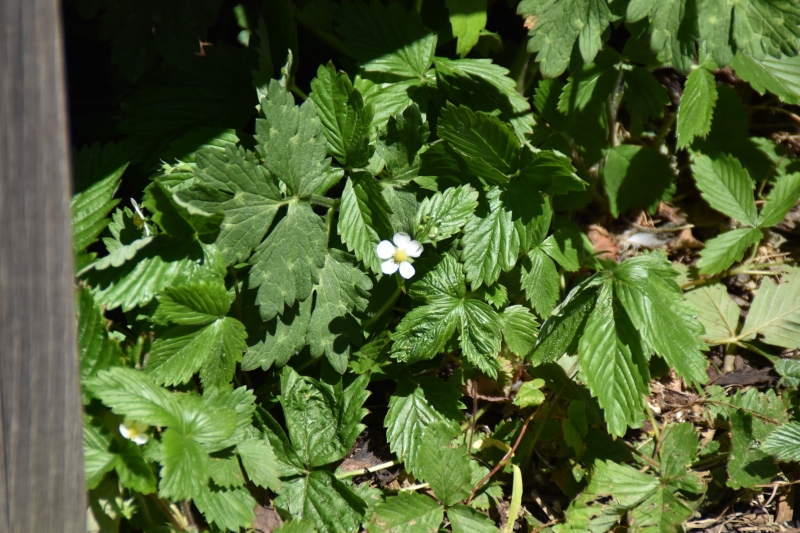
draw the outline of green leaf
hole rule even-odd
[[[735,338],[738,327],[740,310],[738,306],[728,294],[726,287],[721,284],[715,284],[697,289],[686,293],[686,298],[694,307],[700,311],[698,318],[706,330],[701,339],[710,345],[720,344],[722,340]]]
[[[84,421],[83,435],[84,469],[87,489],[91,490],[97,487],[103,478],[104,474],[114,469],[115,463],[117,456],[109,450],[110,440],[109,436],[103,434],[96,428],[88,424],[88,416]]]
[[[376,505],[374,511],[374,516],[368,528],[371,532],[401,533],[436,533],[442,521],[444,514],[443,508],[431,498],[417,493],[401,493],[396,496],[388,498],[383,502]]]
[[[264,241],[257,248],[249,262],[252,266],[249,278],[249,287],[254,288],[259,287],[256,302],[259,306],[262,319],[270,319],[282,311],[284,305],[290,306],[296,301],[302,301],[310,296],[314,284],[318,282],[320,269],[324,266],[326,254],[327,240],[326,227],[320,216],[306,203],[299,202],[290,204],[287,213],[275,226]]]
[[[471,217],[478,205],[478,192],[468,185],[448,188],[443,192],[437,192],[432,196],[424,199],[419,205],[415,217],[415,239],[422,243],[428,243],[442,241],[458,233]]]
[[[466,297],[466,287],[460,263],[448,255],[430,272],[422,280],[415,282],[411,294],[414,298],[424,300],[427,304],[416,307],[404,317],[393,336],[392,356],[401,361],[418,361],[432,358],[444,348],[448,340],[458,331],[462,352],[468,361],[490,376],[495,377],[500,364],[494,359],[500,348],[502,321],[496,312],[488,305],[476,299]]]
[[[523,0],[518,7],[517,12],[525,17],[534,16],[533,26],[529,33],[528,52],[538,52],[537,58],[543,75],[548,78],[554,78],[563,73],[568,66],[575,42],[579,40],[579,49],[585,63],[591,63],[602,46],[602,36],[611,21],[616,18],[605,1],[595,0],[582,0],[551,2],[543,0]]]
[[[358,531],[361,520],[366,508],[364,501],[352,492],[350,488],[326,471],[314,471],[306,476],[285,482],[283,488],[275,501],[277,507],[287,510],[295,520],[304,519],[311,519],[321,533],[345,533]]]
[[[771,278],[765,277],[751,306],[740,337],[746,340],[755,338],[756,334],[761,334],[766,343],[790,349],[800,348],[800,270],[793,268],[782,279],[780,285]]]
[[[705,137],[710,130],[715,105],[718,98],[716,84],[713,74],[705,68],[697,67],[687,78],[683,95],[682,95],[678,111],[676,135],[678,148],[685,148],[690,146],[695,137]]]
[[[171,426],[177,424],[182,418],[181,409],[173,395],[165,389],[158,386],[141,372],[125,367],[117,367],[101,371],[95,376],[86,381],[86,386],[93,395],[98,398],[115,413],[152,426]]]
[[[515,266],[520,250],[520,236],[510,211],[504,204],[501,189],[493,188],[486,195],[486,199],[480,203],[477,210],[467,223],[465,228],[463,256],[467,278],[475,289],[483,284],[490,285],[498,279],[501,271],[507,271]]]
[[[216,446],[220,443],[230,445],[234,444],[225,440],[232,437],[243,417],[245,424],[249,423],[249,416],[248,411],[252,413],[252,404],[254,400],[252,393],[248,393],[246,387],[241,387],[235,391],[219,397],[219,389],[207,389],[203,397],[192,394],[185,394],[178,396],[181,417],[180,424],[174,427],[179,430],[185,435],[203,444],[209,452],[218,451],[223,448]],[[245,400],[246,395],[250,396],[249,401]],[[226,401],[226,397],[234,402]],[[244,407],[244,413],[239,412]]]
[[[317,533],[317,529],[314,527],[314,523],[313,521],[306,519],[301,520],[293,519],[291,521],[285,522],[283,526],[273,531],[276,533]]]
[[[627,104],[627,109],[631,116],[631,132],[635,135],[640,134],[644,129],[644,125],[649,119],[663,117],[664,108],[671,103],[669,96],[665,87],[659,83],[655,76],[646,69],[638,66],[634,66],[629,70],[624,71],[624,91],[623,99]]]
[[[545,394],[540,390],[545,384],[544,380],[538,378],[524,383],[523,383],[514,398],[513,403],[521,408],[540,405],[545,401]]]
[[[222,212],[210,212],[194,208],[181,202],[174,193],[157,179],[146,188],[142,204],[147,209],[152,212],[151,218],[165,234],[179,239],[184,238],[196,238],[201,235],[210,236],[217,234],[224,217]]]
[[[664,196],[675,178],[668,159],[654,148],[629,145],[623,145],[609,149],[603,169],[603,185],[609,200],[609,210],[615,218],[632,208],[653,210]]]
[[[379,2],[372,0],[367,4],[359,0],[355,2],[344,1],[336,18],[338,25],[336,30],[343,38],[347,53],[358,61],[358,65],[369,73],[384,73],[403,78],[423,79],[432,62],[437,40],[436,34],[425,32],[419,14],[413,11],[406,11],[398,4],[384,6]]]
[[[338,72],[330,61],[326,66],[320,65],[317,71],[317,76],[311,83],[312,91],[309,97],[316,105],[318,115],[324,128],[324,132],[330,147],[330,152],[344,167],[357,168],[366,166],[371,155],[369,145],[370,133],[369,129],[373,116],[372,106],[365,106],[360,92],[354,88],[346,72]]]
[[[800,56],[763,57],[760,61],[740,50],[736,54],[731,64],[739,78],[750,83],[754,89],[763,95],[770,91],[787,104],[800,104],[800,76],[797,71],[800,66]]]
[[[525,193],[529,194],[531,189],[539,190],[548,194],[563,194],[573,191],[578,191],[586,189],[586,183],[576,175],[570,159],[559,152],[551,150],[527,150],[523,149],[520,160],[520,166],[519,175],[512,180],[508,188],[509,194]]]
[[[616,89],[619,81],[620,57],[612,51],[605,51],[596,62],[587,62],[571,73],[565,86],[559,98],[558,110],[565,115],[577,114],[578,111],[584,111],[591,104],[595,104],[606,101]]]
[[[154,315],[154,321],[164,324],[169,322],[182,325],[202,325],[214,321],[227,314],[230,307],[227,288],[220,281],[214,282],[200,281],[196,283],[168,288],[159,298],[159,305]]]
[[[277,492],[281,485],[276,465],[277,459],[269,441],[260,439],[252,438],[244,441],[236,447],[236,452],[240,459],[249,479],[256,485],[261,487],[270,489]]]
[[[406,378],[400,380],[389,401],[389,408],[384,422],[391,451],[404,461],[406,468],[415,471],[418,466],[418,459],[421,448],[421,437],[425,428],[434,421],[442,421],[457,422],[463,420],[464,416],[460,410],[466,407],[459,401],[463,394],[452,384],[430,376],[419,376],[413,382]]]
[[[447,509],[447,515],[450,522],[453,533],[499,533],[500,530],[496,527],[494,521],[489,517],[473,508],[462,505],[455,505]]]
[[[643,53],[649,41],[649,55],[655,55],[658,62],[670,63],[682,74],[688,74],[692,68],[696,47],[697,10],[695,3],[688,0],[668,0],[660,2],[655,0],[632,0],[627,4],[626,23],[632,23],[647,17],[649,24],[640,27],[641,34],[627,41],[624,52],[628,57]],[[645,64],[653,61],[646,56]]]
[[[792,1],[747,0],[733,4],[733,12],[732,37],[738,47],[759,60],[764,59],[767,54],[779,58],[782,53],[794,56],[800,51],[800,44],[797,39],[800,35],[800,8]]]
[[[350,314],[355,311],[366,311],[369,293],[372,288],[372,283],[368,276],[348,262],[343,255],[327,255],[324,266],[319,272],[319,279],[314,288],[316,295],[315,307],[310,319],[307,338],[312,355],[319,356],[324,353],[335,370],[344,374],[352,344],[360,344],[362,339],[360,326]]]
[[[553,222],[553,232],[541,245],[542,250],[565,270],[569,272],[574,272],[580,269],[581,265],[581,258],[583,251],[583,238],[582,233],[579,227],[573,223],[568,221],[562,217],[556,216]]]
[[[214,485],[221,488],[231,488],[244,486],[245,480],[238,459],[235,455],[228,453],[224,453],[211,458],[209,465],[209,470],[210,478]]]
[[[763,236],[762,231],[757,228],[740,228],[722,234],[706,241],[704,249],[701,253],[701,257],[697,264],[700,274],[714,274],[724,271],[737,262],[741,261],[747,251],[760,242]]]
[[[120,183],[120,178],[127,167],[127,162],[112,171],[108,176],[75,195],[71,202],[73,245],[75,252],[82,252],[90,245],[94,243],[110,222],[107,216],[119,202],[119,199],[112,199]]]
[[[797,387],[800,383],[800,361],[788,359],[777,359],[774,364],[775,371],[781,376],[780,384],[789,387]]]
[[[161,444],[162,463],[161,480],[159,487],[159,496],[175,500],[192,499],[196,498],[206,491],[209,477],[209,457],[207,453],[198,442],[181,434],[177,430],[169,428],[162,433]]]
[[[692,382],[704,384],[708,379],[705,369],[708,361],[701,351],[706,347],[700,337],[703,332],[702,326],[695,318],[697,313],[685,299],[679,287],[673,278],[678,274],[663,257],[654,254],[638,256],[627,260],[614,269],[614,296],[619,299],[631,321],[648,347],[666,360],[670,367],[675,369],[678,375]]]
[[[761,449],[783,461],[800,461],[800,423],[794,422],[789,422],[772,432],[763,443]]]
[[[247,260],[255,247],[260,243],[271,224],[282,202],[282,198],[276,182],[265,166],[261,165],[253,153],[228,144],[224,150],[201,150],[195,154],[197,180],[192,188],[179,191],[177,195],[178,199],[197,209],[207,212],[224,211],[222,229],[215,243],[228,265]]]
[[[735,157],[726,154],[722,154],[713,159],[705,155],[698,155],[692,165],[694,177],[702,196],[711,207],[740,222],[755,228],[758,224],[758,218],[753,193],[755,184],[741,164]]]
[[[257,503],[248,490],[244,488],[225,489],[221,488],[207,488],[195,497],[193,501],[208,523],[213,523],[222,529],[237,532],[244,528],[251,526],[255,518],[254,509]]]
[[[376,273],[380,273],[381,260],[376,253],[376,247],[382,238],[389,238],[393,234],[392,227],[389,217],[392,211],[381,193],[382,188],[379,182],[367,173],[356,172],[348,179],[342,194],[338,226],[338,232],[348,249],[371,270]]]
[[[612,291],[610,285],[605,285],[599,292],[596,305],[589,317],[579,344],[579,364],[586,383],[604,410],[609,433],[616,436],[623,436],[629,425],[634,425],[644,408],[644,397],[649,394],[649,373],[646,356],[641,341],[630,320],[622,309],[614,305]]]
[[[343,392],[335,393],[311,378],[301,377],[289,367],[285,367],[281,380],[281,401],[293,446],[305,464],[314,467],[321,466],[343,458],[347,453],[364,426],[359,423],[368,411],[361,407],[369,394],[365,389],[368,382],[368,375],[360,376]]]
[[[107,322],[103,314],[102,308],[96,304],[89,289],[81,289],[76,292],[77,322],[77,331],[81,381],[84,386],[87,379],[95,375],[100,371],[120,364],[123,355],[117,340],[110,337],[107,328]],[[84,395],[84,402],[88,402],[88,397]]]
[[[470,462],[465,445],[455,445],[450,441],[459,434],[457,427],[442,421],[436,421],[427,426],[423,432],[416,474],[422,479],[428,482],[437,497],[447,506],[453,505],[464,499],[469,495],[471,487]]]
[[[293,355],[301,351],[306,344],[306,336],[311,316],[312,298],[307,298],[303,303],[285,309],[283,314],[275,317],[267,323],[268,331],[265,339],[248,348],[242,359],[242,370],[249,371],[259,367],[267,371],[273,364],[277,367],[283,367]]]
[[[481,31],[485,29],[487,17],[487,0],[445,0],[445,4],[449,12],[449,18],[452,29],[453,36],[457,38],[456,53],[462,57],[466,56],[469,52],[478,42]]]
[[[728,66],[733,58],[733,41],[731,34],[731,18],[733,14],[732,4],[725,0],[711,0],[707,2],[700,2],[697,8],[699,36],[701,44],[720,67]]]
[[[503,333],[506,343],[511,351],[518,356],[524,358],[532,349],[536,341],[539,325],[534,315],[526,307],[519,305],[515,305],[506,308],[503,313],[502,317],[504,322],[503,329]]]
[[[798,198],[800,198],[800,173],[795,173],[779,177],[777,182],[772,189],[763,207],[759,216],[760,220],[758,226],[764,228],[773,226],[781,222],[789,211],[797,204]]]
[[[755,446],[756,442],[764,439],[769,433],[764,423],[756,419],[749,413],[741,409],[730,413],[731,431],[731,449],[727,469],[729,477],[727,485],[733,489],[746,488],[755,488],[755,485],[769,483],[778,474],[779,470],[766,450]]]
[[[293,448],[291,442],[281,426],[277,422],[269,413],[260,406],[258,406],[255,411],[253,418],[253,426],[262,432],[271,445],[276,458],[276,467],[280,476],[285,478],[302,474],[305,470],[305,466],[302,461]]]
[[[402,112],[388,118],[385,133],[380,134],[376,147],[377,152],[384,161],[391,172],[393,182],[404,182],[416,177],[420,162],[418,153],[428,140],[430,133],[430,128],[428,123],[424,121],[419,108],[415,102],[406,108]]]
[[[313,100],[307,100],[300,106],[295,106],[293,96],[276,79],[270,82],[268,96],[261,103],[261,110],[264,118],[256,120],[256,140],[260,143],[257,147],[259,153],[269,171],[284,183],[292,194],[301,196],[314,193],[316,189],[324,180],[331,160],[326,158],[327,146],[322,123],[318,117]]]
[[[521,286],[525,291],[528,299],[535,310],[541,317],[545,317],[551,313],[555,307],[559,296],[559,276],[554,262],[539,246],[530,250],[521,263]]]

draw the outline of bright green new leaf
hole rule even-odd
[[[152,426],[172,426],[178,424],[182,417],[180,407],[174,396],[165,389],[152,382],[144,373],[125,367],[116,367],[101,371],[94,377],[85,382],[86,386],[92,394],[112,409],[115,413]]]
[[[415,216],[415,239],[422,243],[437,242],[446,239],[459,232],[472,216],[478,205],[478,192],[468,185],[447,188],[444,192],[437,192],[433,196],[426,198],[420,203]]]
[[[263,488],[268,488],[277,492],[281,485],[276,465],[277,459],[271,445],[268,440],[253,438],[244,441],[236,447],[236,453],[239,457],[246,472],[248,477],[254,484]]]
[[[772,432],[763,443],[761,449],[784,461],[800,461],[800,423],[794,422],[789,422]]]
[[[540,405],[545,401],[545,394],[540,390],[545,384],[544,380],[538,378],[524,383],[523,383],[514,398],[513,403],[521,408],[523,408]]]
[[[790,210],[797,204],[798,198],[800,198],[800,173],[795,173],[779,177],[777,182],[772,189],[763,207],[759,216],[759,227],[766,228],[779,224]]]
[[[701,257],[697,264],[700,274],[714,274],[724,271],[737,262],[741,261],[747,251],[760,242],[763,236],[762,231],[757,228],[740,228],[722,234],[706,241],[704,249],[701,253]]]
[[[444,0],[449,12],[449,18],[453,34],[457,39],[456,53],[462,57],[466,56],[478,41],[480,33],[486,26],[487,15],[486,11],[487,7],[487,0]]]
[[[758,219],[753,192],[755,184],[741,164],[735,157],[726,154],[722,154],[715,158],[704,155],[700,155],[696,157],[692,167],[694,177],[702,196],[711,207],[740,222],[753,227],[758,226]]]
[[[90,245],[94,243],[109,223],[107,216],[121,200],[112,198],[120,184],[120,178],[127,167],[127,163],[120,166],[103,179],[93,184],[85,190],[78,193],[73,197],[70,206],[72,217],[73,246],[76,252],[82,252]]]
[[[499,533],[499,529],[496,526],[493,520],[486,515],[470,507],[463,505],[455,505],[447,509],[447,516],[450,522],[453,533]]]
[[[578,226],[572,222],[562,217],[556,216],[553,221],[553,233],[545,239],[540,246],[542,250],[565,270],[569,272],[574,272],[580,269],[582,258],[584,251],[584,244],[583,240],[585,237]]]
[[[161,439],[161,449],[162,459],[161,480],[159,486],[159,496],[179,500],[197,497],[207,489],[209,474],[209,455],[198,442],[183,435],[177,430],[170,428],[163,432]]]
[[[373,115],[372,106],[365,106],[360,92],[353,87],[346,72],[338,72],[330,61],[327,66],[319,65],[317,76],[311,83],[312,91],[309,97],[316,105],[318,115],[324,128],[324,132],[330,146],[330,152],[342,165],[352,168],[358,168],[366,166],[371,155],[369,146],[370,130]]]
[[[244,475],[240,466],[238,457],[230,453],[225,453],[212,458],[209,465],[209,472],[211,481],[218,487],[225,488],[232,488],[244,486],[245,482]]]
[[[463,256],[467,278],[475,289],[483,284],[490,285],[496,281],[502,271],[507,271],[515,266],[520,250],[520,237],[511,212],[504,203],[502,192],[499,188],[493,188],[486,195],[486,200],[480,203],[475,213],[466,224],[463,237],[464,249]]]
[[[303,202],[290,203],[287,213],[274,227],[267,237],[257,248],[249,262],[252,266],[249,278],[249,287],[254,288],[259,287],[256,302],[259,306],[262,319],[267,320],[282,312],[285,305],[290,306],[296,301],[302,301],[309,297],[323,267],[325,262],[327,243],[327,231],[322,218],[314,212],[310,205]]]
[[[768,277],[764,278],[752,304],[740,336],[743,339],[754,339],[757,333],[761,335],[766,343],[790,349],[800,348],[800,269],[793,268],[782,278],[780,285]]]
[[[258,503],[246,488],[235,488],[231,489],[206,487],[206,490],[202,491],[195,496],[193,501],[208,523],[213,523],[221,529],[227,530],[235,533],[244,528],[251,526],[255,517],[254,509]]]
[[[275,501],[276,506],[289,512],[294,520],[305,519],[312,520],[320,533],[357,533],[366,508],[365,502],[360,498],[346,485],[334,477],[329,471],[313,471],[309,474],[284,483],[283,488]]]
[[[735,338],[738,327],[740,312],[739,307],[728,294],[726,287],[721,284],[715,284],[697,289],[686,293],[686,299],[700,312],[698,318],[705,328],[702,338],[707,344],[712,345],[720,344],[727,339]]]
[[[453,505],[464,499],[469,495],[471,487],[470,461],[465,444],[457,445],[451,442],[458,434],[458,427],[442,421],[436,421],[427,426],[423,432],[416,473],[423,480],[429,483],[435,495],[447,506]]]
[[[415,308],[404,317],[393,336],[392,356],[398,360],[412,362],[430,359],[443,350],[446,344],[457,330],[463,355],[467,360],[489,376],[495,377],[499,366],[495,356],[500,351],[502,320],[490,306],[474,298],[467,298],[464,277],[461,266],[452,256],[446,255],[437,267],[413,285],[410,295],[416,299],[424,300],[425,304]]]
[[[530,250],[527,257],[523,259],[521,267],[521,287],[525,290],[526,295],[532,306],[541,317],[547,317],[555,308],[559,295],[559,276],[554,262],[539,246]]]
[[[114,469],[116,455],[109,450],[110,440],[108,436],[104,435],[97,429],[85,423],[83,430],[84,470],[87,489],[91,490],[98,486],[106,472]]]
[[[231,412],[235,418],[233,432],[226,437],[222,433],[219,438],[206,439],[203,441],[207,450],[211,453],[238,445],[251,435],[251,425],[256,408],[255,404],[256,398],[252,391],[245,386],[242,386],[232,390],[228,387],[215,388],[204,391],[203,399],[205,404],[212,409],[224,411],[220,419],[229,419]],[[225,429],[221,427],[217,431]]]
[[[338,226],[338,232],[348,249],[354,253],[356,257],[375,273],[379,273],[381,261],[376,252],[376,247],[381,240],[391,238],[393,231],[389,216],[393,212],[382,195],[382,185],[368,173],[358,172],[352,174],[348,180],[342,194]]]
[[[368,528],[370,532],[379,533],[435,533],[439,530],[444,514],[443,507],[431,498],[417,493],[401,493],[396,496],[388,498],[383,502],[375,506],[373,518]]]
[[[732,65],[738,77],[748,82],[757,91],[763,95],[770,91],[787,104],[800,104],[800,56],[796,55],[792,57],[782,56],[780,58],[766,57],[759,61],[742,51],[738,51],[733,59]]]
[[[503,312],[502,316],[503,320],[503,332],[504,338],[509,349],[518,356],[524,358],[531,350],[536,341],[539,324],[532,312],[525,307],[520,305],[515,305],[506,308]]]
[[[159,298],[159,305],[154,315],[154,321],[162,324],[171,323],[183,325],[203,325],[225,316],[230,308],[227,290],[220,280],[213,282],[202,281],[188,285],[182,285],[165,290]]]
[[[460,422],[465,417],[460,410],[466,408],[460,401],[462,394],[456,387],[435,377],[421,376],[413,380],[401,379],[389,401],[389,408],[384,422],[391,451],[404,461],[406,468],[416,472],[421,445],[421,437],[425,428],[434,421]]]
[[[710,130],[715,105],[718,97],[715,78],[712,73],[704,67],[698,67],[688,76],[678,110],[676,137],[678,148],[687,148],[696,137],[705,137]]]
[[[602,35],[610,23],[617,18],[611,11],[607,2],[600,0],[564,0],[556,2],[549,2],[541,0],[523,0],[518,7],[518,13],[527,17],[534,17],[529,34],[531,38],[528,43],[529,53],[538,52],[537,59],[544,77],[551,78],[559,76],[568,67],[575,40],[579,41],[579,49],[585,63],[591,63],[602,46]]]
[[[286,185],[292,194],[301,196],[313,193],[325,179],[330,160],[326,158],[327,146],[322,123],[318,117],[313,100],[307,100],[300,106],[295,105],[294,98],[278,80],[270,81],[268,96],[261,103],[261,110],[264,117],[256,121],[256,139],[259,143],[257,150],[268,170]]]

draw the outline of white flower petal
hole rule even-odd
[[[398,232],[393,236],[393,241],[397,248],[401,250],[405,250],[405,249],[411,241],[411,237],[406,233],[402,232]]]
[[[391,242],[387,240],[383,240],[377,245],[376,252],[379,258],[383,260],[387,260],[392,258],[396,251],[395,246]]]
[[[400,274],[403,278],[408,279],[414,276],[415,270],[413,266],[409,262],[403,261],[399,267]]]
[[[414,258],[419,257],[423,250],[423,246],[419,241],[413,240],[405,247],[405,252],[410,256]]]
[[[389,260],[381,263],[381,269],[383,274],[390,275],[395,273],[398,269],[398,265],[394,260]]]
[[[150,437],[146,434],[139,434],[131,439],[132,441],[138,445],[143,445],[147,443]]]
[[[131,434],[131,432],[124,422],[119,425],[119,431],[122,436],[127,439],[129,439]]]

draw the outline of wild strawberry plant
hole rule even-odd
[[[796,104],[800,104],[800,6],[787,0],[687,3],[682,0],[465,2],[263,1],[230,7],[218,2],[152,4],[80,0],[75,7],[87,20],[96,16],[125,96],[115,141],[76,150],[73,213],[89,529],[107,531],[266,531],[335,533],[358,530],[412,532],[608,531],[619,524],[633,531],[673,531],[773,488],[784,491],[797,472],[800,444],[796,386],[800,381],[800,272],[795,265],[800,187]]]

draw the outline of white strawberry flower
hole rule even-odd
[[[119,427],[119,431],[121,435],[139,445],[143,445],[150,439],[146,431],[150,428],[146,423],[137,422],[127,418],[126,417]]]
[[[409,279],[415,274],[415,270],[412,265],[413,259],[419,257],[423,250],[422,243],[412,239],[407,233],[399,232],[393,236],[393,243],[387,240],[381,241],[377,246],[376,252],[379,258],[385,261],[381,265],[381,269],[384,274],[389,275],[393,274],[399,270],[400,275],[405,279]]]

